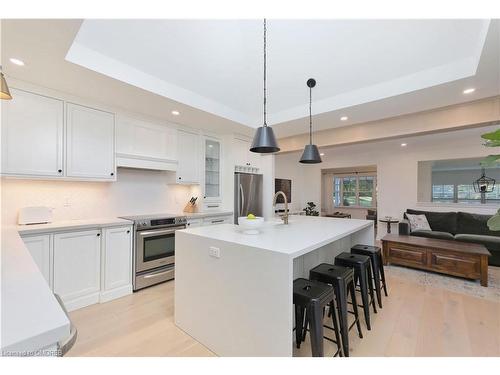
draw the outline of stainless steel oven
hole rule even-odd
[[[186,217],[176,217],[165,215],[150,216],[126,217],[126,219],[133,220],[135,229],[134,264],[135,276],[133,282],[134,291],[169,280],[173,279],[175,275],[175,231],[186,228]]]

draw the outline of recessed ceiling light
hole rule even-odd
[[[401,147],[406,147],[407,145],[407,143],[401,143]]]
[[[342,121],[344,121],[348,120],[348,117],[347,116],[343,116],[339,119]]]
[[[179,114],[180,116],[180,112],[176,110],[173,110],[171,111],[172,115],[178,116]]]
[[[474,92],[475,90],[475,88],[467,88],[469,89],[465,89],[463,92],[463,94],[469,94]]]
[[[325,154],[324,153],[320,153],[320,156],[324,156]]]
[[[9,58],[10,62],[16,65],[20,66],[24,66],[25,64],[22,60],[14,58]]]

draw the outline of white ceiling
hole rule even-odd
[[[371,103],[373,108],[368,114],[387,117],[401,113],[390,108],[395,104],[399,107],[410,105],[409,111],[417,111],[436,100],[441,106],[463,101],[461,85],[451,100],[443,100],[443,91],[430,89],[476,76],[490,24],[490,20],[269,20],[268,25],[268,111],[270,124],[283,124],[278,126],[280,135],[307,131],[303,124],[293,129],[293,121],[305,117],[307,113],[308,90],[304,82],[311,76],[319,82],[314,90],[314,113],[326,115],[330,128],[332,124],[330,113]],[[152,92],[251,127],[262,125],[262,20],[85,20],[82,25],[66,57],[70,61]],[[411,98],[400,100],[406,95],[429,89],[433,95],[423,95],[421,101],[429,101],[422,107]],[[487,96],[495,95],[498,91],[485,88],[481,94]],[[379,101],[396,98],[385,110]],[[352,122],[360,122],[355,116],[349,116]],[[288,132],[283,125],[291,125]]]
[[[1,60],[7,79],[17,79],[45,86],[150,117],[220,132],[252,134],[252,127],[262,125],[262,21],[154,20],[2,20]],[[351,125],[488,97],[500,94],[500,22],[483,20],[394,20],[390,21],[288,20],[269,20],[268,24],[269,62],[268,100],[271,123],[279,138],[307,132],[308,93],[305,81],[312,76],[319,82],[313,93],[314,130]],[[21,58],[26,64],[22,68],[7,61],[11,57]],[[463,88],[476,87],[474,94],[462,95]],[[182,114],[174,118],[170,113],[174,108]],[[339,121],[341,115],[349,115],[349,121]]]

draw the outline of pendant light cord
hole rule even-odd
[[[310,91],[309,109],[310,134],[310,144],[312,144],[312,87],[309,87]]]
[[[267,59],[266,49],[267,45],[266,44],[266,37],[267,31],[266,24],[266,20],[264,17],[263,27],[264,25],[264,115],[263,113],[264,121],[264,126],[267,126],[267,122],[266,117],[267,113],[266,108],[267,103],[266,96],[266,57]]]

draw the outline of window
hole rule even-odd
[[[449,202],[454,202],[455,198],[455,194],[454,185],[432,185],[432,201],[435,202],[440,202],[444,203]]]
[[[432,201],[439,203],[477,203],[481,201],[481,194],[474,191],[474,188],[472,184],[452,184],[448,185],[432,185]],[[500,201],[500,189],[499,185],[496,185],[491,193],[486,193],[486,202],[491,203],[496,201]]]
[[[333,179],[333,201],[335,207],[359,207],[368,208],[375,207],[375,194],[376,178],[372,175],[349,175],[347,176],[335,176]]]

